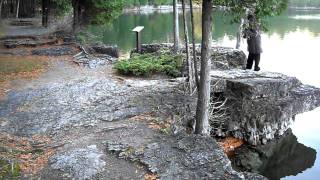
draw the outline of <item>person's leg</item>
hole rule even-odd
[[[249,53],[247,61],[246,69],[252,69],[254,58],[254,54]]]
[[[256,54],[254,60],[255,58],[255,64],[254,71],[260,71],[259,62],[260,64],[260,54]]]

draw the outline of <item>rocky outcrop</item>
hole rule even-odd
[[[9,94],[9,98],[4,101],[0,101],[0,116],[5,122],[5,126],[1,126],[0,130],[23,136],[29,136],[34,134],[53,133],[59,130],[85,126],[87,127],[94,126],[99,122],[110,122],[127,118],[144,113],[150,113],[157,109],[164,110],[168,108],[171,112],[176,109],[185,109],[195,101],[181,91],[181,80],[163,80],[145,81],[141,80],[131,81],[127,81],[123,84],[111,79],[97,79],[78,77],[81,79],[75,81],[63,82],[56,84],[49,84],[36,91],[32,89],[27,89],[19,93],[13,92]],[[20,109],[26,109],[23,111],[17,110],[21,105]],[[19,120],[23,117],[24,121]]]
[[[221,136],[231,135],[244,140],[253,145],[264,144],[268,141],[284,134],[288,129],[295,115],[303,112],[310,111],[320,106],[320,89],[311,86],[303,85],[300,81],[293,77],[289,77],[278,73],[246,71],[242,70],[230,70],[226,71],[212,71],[211,74],[212,79],[213,93],[222,93],[227,100],[226,111],[228,117],[220,121],[213,118],[214,134]]]
[[[213,45],[211,55],[212,53],[212,69],[224,70],[233,69],[244,69],[246,64],[246,56],[243,52],[243,51],[231,48],[225,47],[214,46]],[[141,53],[143,54],[147,53],[166,52],[171,52],[173,47],[173,44],[169,43],[162,43],[160,44],[143,44],[141,47]],[[199,68],[200,70],[200,64],[201,48],[199,44],[197,44],[196,47],[196,51]],[[134,49],[131,53],[131,54],[135,52],[135,50]],[[182,49],[182,53],[186,51]],[[192,47],[190,50],[191,50],[192,53]]]
[[[297,137],[289,130],[282,138],[276,139],[265,145],[258,146],[254,147],[250,146],[245,146],[240,148],[236,150],[236,156],[232,159],[234,166],[241,170],[260,173],[272,180],[275,179],[280,179],[287,176],[294,176],[313,166],[315,162],[317,153],[315,150],[302,144],[298,142]]]
[[[296,114],[312,110],[320,105],[320,89],[310,86],[304,85],[297,79],[293,77],[289,77],[278,73],[264,72],[256,72],[241,70],[244,69],[246,62],[246,56],[242,51],[224,47],[212,47],[212,65],[213,71],[211,72],[212,82],[212,93],[218,95],[227,100],[225,118],[212,119],[213,133],[218,136],[226,136],[230,135],[244,140],[253,145],[264,144],[268,141],[282,135],[289,127],[292,120]],[[142,46],[142,53],[160,53],[172,51],[172,44],[146,44]],[[200,55],[200,47],[198,44],[196,48],[198,58]]]
[[[175,136],[164,136],[155,141],[140,148],[135,148],[128,144],[124,144],[118,141],[107,141],[106,143],[108,152],[109,151],[115,152],[121,158],[125,158],[137,162],[137,161],[147,166],[150,171],[158,175],[160,179],[168,180],[174,179],[178,180],[183,179],[228,179],[232,180],[239,179],[246,179],[250,176],[250,179],[262,180],[266,179],[261,175],[247,173],[246,175],[237,172],[232,169],[230,162],[220,147],[213,138],[193,135],[188,135],[184,133],[181,133]]]

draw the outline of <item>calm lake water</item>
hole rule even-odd
[[[297,77],[304,83],[320,87],[320,10],[288,10],[283,15],[269,19],[269,31],[264,33],[262,37],[262,43],[264,51],[261,60],[261,70],[278,72]],[[172,27],[172,13],[135,14],[131,14],[123,15],[113,22],[112,28],[107,29],[104,27],[90,27],[90,31],[97,36],[96,38],[107,44],[116,44],[125,52],[131,51],[135,44],[135,39],[134,35],[130,30],[137,26],[145,26],[142,35],[142,39],[143,43],[163,42],[172,42],[172,36],[173,32]],[[288,170],[287,175],[282,179],[316,180],[320,180],[320,159],[319,155],[320,151],[320,107],[314,111],[302,114],[297,116],[292,126],[293,133],[297,137],[298,142],[317,151],[317,158],[309,160],[312,164],[297,171],[290,168],[291,164],[280,164],[277,166],[286,166]],[[229,25],[230,18],[223,15],[221,11],[213,13],[213,38],[217,44],[231,47],[235,47],[235,37],[237,25]],[[201,38],[201,17],[200,12],[196,12],[196,27],[195,31],[197,41],[200,42]],[[246,52],[246,42],[243,40],[241,49]],[[297,155],[302,158],[306,155],[302,153]],[[182,37],[182,27],[181,29],[181,38]]]

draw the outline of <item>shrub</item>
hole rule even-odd
[[[183,59],[181,55],[159,54],[161,55],[155,54],[146,54],[142,55],[136,55],[130,59],[120,61],[116,63],[114,67],[120,74],[127,75],[144,76],[148,76],[152,74],[161,73],[174,77],[176,77],[181,76],[181,72],[182,64]]]

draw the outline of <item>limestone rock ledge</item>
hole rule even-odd
[[[211,71],[212,85],[212,89],[213,93],[223,94],[223,97],[228,99],[226,105],[228,118],[222,121],[212,119],[213,123],[213,131],[215,135],[222,136],[230,135],[245,140],[252,145],[264,144],[268,141],[282,135],[289,127],[292,121],[297,114],[312,110],[320,106],[320,89],[312,86],[304,85],[296,78],[283,75],[279,73],[265,72],[257,72],[241,70],[226,70],[222,71]]]
[[[188,135],[184,133],[180,133],[175,136],[160,136],[154,141],[141,147],[135,148],[133,144],[129,144],[116,141],[107,141],[106,146],[107,150],[115,153],[121,158],[128,159],[135,162],[139,162],[145,165],[149,171],[158,175],[159,179],[168,180],[193,179],[221,179],[238,180],[245,179],[266,180],[266,178],[255,173],[240,173],[233,170],[230,162],[220,147],[213,138],[194,135]]]

